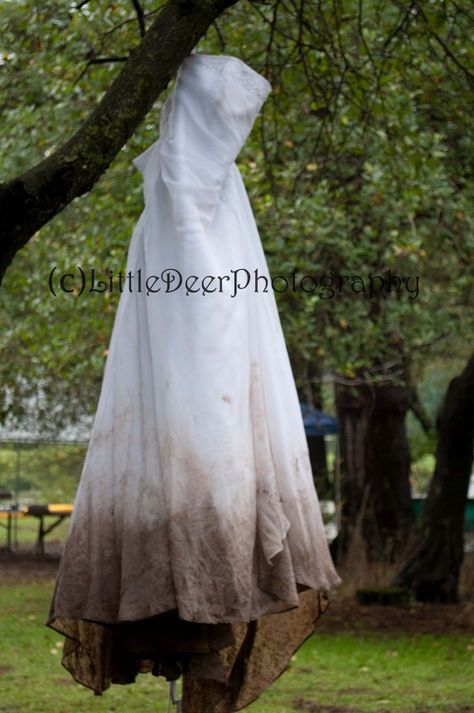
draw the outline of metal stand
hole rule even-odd
[[[334,474],[336,515],[337,534],[339,534],[341,527],[341,513],[342,507],[341,484],[341,458],[340,437],[338,433],[336,436],[336,452]]]
[[[176,706],[176,710],[175,713],[182,713],[182,700],[176,697],[176,681],[169,681],[169,695],[167,713],[171,713],[171,705]]]

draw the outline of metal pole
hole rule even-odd
[[[15,481],[15,509],[18,513],[19,507],[20,480],[21,460],[21,447],[17,446],[17,453]],[[15,549],[18,550],[18,516],[16,515],[14,519],[14,541]]]
[[[177,681],[173,680],[169,682],[169,695],[167,713],[170,713],[171,709],[171,705],[176,706],[176,713],[182,713],[182,700],[176,697],[176,682]]]
[[[340,470],[340,442],[339,433],[336,436],[336,449],[335,472],[334,478],[335,484],[335,490],[336,512],[336,524],[338,533],[340,532],[341,522],[341,493]]]

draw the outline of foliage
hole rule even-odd
[[[472,98],[472,78],[452,58],[472,67],[472,48],[466,47],[464,31],[473,24],[465,4],[449,3],[431,5],[428,13],[396,4],[346,2],[305,5],[307,14],[297,24],[280,5],[267,7],[266,20],[274,30],[266,61],[275,75],[273,97],[265,112],[267,193],[259,219],[273,270],[299,274],[361,276],[367,285],[370,275],[392,274],[409,277],[412,291],[419,276],[419,294],[402,289],[388,294],[318,289],[311,295],[286,293],[279,297],[293,361],[303,366],[308,360],[324,362],[326,369],[348,378],[387,372],[390,365],[408,360],[416,375],[432,355],[451,356],[454,344],[468,344],[472,331],[473,271],[472,154],[467,137],[473,124],[468,102],[460,101],[460,94]],[[449,45],[449,57],[433,38],[433,32]]]
[[[141,184],[130,160],[141,148],[156,140],[157,110],[151,112],[140,133],[124,148],[112,167],[90,194],[73,202],[20,253],[7,277],[2,291],[0,347],[3,355],[1,370],[3,408],[0,400],[0,419],[8,414],[11,421],[39,422],[52,431],[95,410],[118,294],[87,293],[83,299],[63,294],[55,298],[48,288],[49,273],[56,266],[61,271],[75,269],[78,264],[96,268],[100,274],[124,269],[130,233],[142,207]],[[31,17],[31,2],[1,4],[2,41],[5,71],[0,76],[0,93],[8,98],[0,133],[0,146],[6,178],[25,169],[51,151],[56,144],[68,138],[87,115],[115,75],[115,63],[88,65],[92,55],[114,49],[118,56],[127,53],[139,39],[130,19],[128,3],[109,3],[106,9],[96,6],[75,11],[73,3],[66,12],[63,2],[44,3]]]
[[[249,3],[243,0],[223,14],[197,48],[200,52],[224,52],[242,57],[269,78],[274,88],[239,159],[273,275],[324,276],[348,275],[341,292],[330,293],[331,284],[308,291],[288,289],[276,295],[297,381],[302,392],[319,387],[322,378],[384,377],[392,367],[409,361],[416,378],[435,354],[445,359],[468,343],[472,331],[473,273],[474,255],[472,157],[472,48],[466,41],[473,23],[467,0],[417,5],[339,0],[333,3]],[[119,293],[52,294],[48,290],[49,271],[94,267],[101,276],[123,269],[129,240],[142,206],[141,184],[131,159],[156,139],[161,100],[91,193],[67,206],[16,258],[5,279],[0,306],[2,354],[0,420],[38,420],[52,430],[94,412]],[[71,135],[109,85],[120,63],[140,40],[138,21],[129,1],[74,3],[0,0],[0,94],[4,108],[0,130],[0,151],[5,179],[26,169]],[[383,294],[367,292],[370,275],[389,275],[388,271],[410,278],[410,288]],[[155,2],[141,2],[147,21],[157,9]],[[354,290],[353,275],[362,277],[367,291]]]
[[[72,501],[76,492],[85,454],[85,445],[63,445],[40,444],[35,446],[29,445],[20,445],[8,447],[3,446],[0,452],[0,488],[15,493],[18,486],[20,494],[20,501],[22,505],[34,503],[68,503]]]

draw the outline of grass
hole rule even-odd
[[[286,713],[293,710],[289,704],[297,698],[301,701],[300,709],[312,710],[309,702],[314,701],[314,711],[318,710],[317,705],[338,707],[343,711],[348,708],[363,712],[376,712],[447,711],[452,705],[463,706],[474,702],[474,681],[472,675],[474,641],[465,635],[435,637],[428,635],[413,637],[401,635],[360,634],[356,636],[349,634],[315,636],[298,652],[288,675],[266,693],[266,700],[275,704],[274,709],[269,706],[255,709]]]
[[[361,631],[356,634],[336,633],[315,635],[305,643],[292,660],[289,670],[274,683],[259,699],[246,709],[251,713],[294,713],[299,710],[314,713],[370,713],[404,713],[473,711],[474,691],[474,634],[437,635],[377,634]],[[44,625],[53,588],[53,581],[22,585],[0,585],[0,711],[9,713],[33,711],[43,713],[147,713],[167,710],[167,685],[164,679],[145,674],[139,675],[135,684],[126,686],[113,685],[100,697],[74,682],[61,665],[62,637]]]

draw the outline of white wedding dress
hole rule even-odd
[[[288,614],[303,609],[302,594],[325,591],[340,582],[330,558],[311,470],[299,403],[272,290],[255,292],[253,282],[235,294],[235,282],[245,285],[247,273],[268,276],[268,269],[249,200],[235,160],[271,87],[266,79],[235,57],[192,54],[181,65],[174,90],[163,105],[159,139],[134,161],[144,178],[145,207],[133,234],[126,267],[135,277],[132,290],[123,289],[115,321],[99,402],[47,624],[69,637],[65,663],[77,679],[99,692],[107,687],[105,672],[99,682],[96,674],[111,625],[145,620],[172,611],[185,623],[240,625],[272,615],[273,628]],[[301,636],[311,633],[315,617],[310,621]]]

